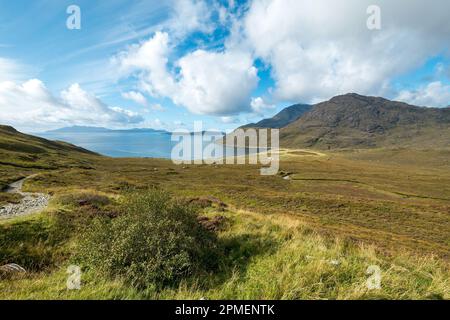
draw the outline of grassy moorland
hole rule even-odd
[[[450,167],[448,150],[381,149],[322,152],[299,150],[282,150],[280,175],[261,177],[257,166],[193,165],[178,166],[166,160],[150,159],[109,159],[71,149],[58,158],[50,151],[34,154],[35,159],[23,159],[28,153],[8,152],[8,160],[0,165],[3,183],[35,173],[39,174],[25,182],[24,191],[46,192],[52,195],[50,206],[43,212],[36,215],[0,221],[0,264],[18,263],[29,271],[25,275],[0,278],[0,299],[177,299],[181,298],[238,299],[450,299]],[[178,255],[169,244],[180,240],[173,233],[157,246],[149,231],[181,228],[171,216],[169,212],[181,213],[171,205],[161,221],[157,220],[159,210],[149,216],[150,224],[138,222],[143,217],[129,212],[134,207],[134,213],[153,212],[160,204],[146,204],[133,194],[151,194],[155,191],[168,195],[169,200],[190,208],[187,215],[200,216],[199,220],[206,231],[193,234],[183,228],[177,233],[189,241],[212,237],[217,256],[217,265],[208,268],[192,256],[210,254],[199,249],[196,254],[186,249],[185,255]],[[131,267],[114,261],[107,265],[95,265],[95,258],[82,259],[82,243],[96,243],[114,244],[102,250],[113,250],[120,256],[121,243],[128,244],[127,257],[136,253],[137,243],[147,243],[152,255],[164,246],[176,267],[156,261],[169,271],[160,276],[141,259],[147,252],[136,254]],[[83,269],[81,290],[66,290],[67,267],[73,264],[81,265]],[[368,267],[378,265],[381,271],[381,289],[369,290],[366,284],[369,278]],[[93,224],[112,230],[109,236],[100,229],[92,231]],[[187,269],[178,268],[177,261],[183,261]],[[92,251],[101,255],[101,249],[94,246]],[[127,233],[129,226],[142,226]],[[147,236],[142,238],[130,236],[141,233]]]

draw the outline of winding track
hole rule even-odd
[[[40,211],[46,208],[48,204],[50,197],[49,195],[40,193],[32,193],[22,192],[22,187],[24,182],[28,179],[35,176],[29,176],[29,177],[19,180],[10,184],[5,190],[5,192],[12,193],[16,193],[23,196],[19,204],[7,204],[0,208],[0,219],[6,219],[15,217],[20,216],[29,215]]]

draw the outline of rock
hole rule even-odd
[[[11,277],[11,276],[20,275],[26,274],[27,272],[24,268],[16,264],[12,263],[13,264],[9,264],[1,266],[0,267],[0,278]]]
[[[6,272],[25,272],[26,274],[26,270],[22,267],[18,265],[13,263],[14,264],[9,264],[1,266],[0,269],[1,271]]]
[[[218,216],[211,218],[203,216],[198,217],[198,222],[206,229],[213,232],[216,232],[220,231],[224,221],[226,220],[226,217],[222,216]]]

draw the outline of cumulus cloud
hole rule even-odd
[[[248,110],[251,92],[256,86],[258,82],[257,70],[253,65],[253,61],[249,53],[236,51],[214,52],[210,52],[202,50],[198,50],[184,57],[179,62],[181,79],[179,85],[181,90],[179,96],[175,98],[176,103],[184,105],[193,113],[222,115],[233,114]]]
[[[374,3],[370,0],[358,0],[336,1],[318,0],[314,1],[302,0],[253,0],[245,20],[245,36],[257,55],[272,67],[272,75],[276,83],[275,96],[283,100],[310,102],[326,99],[339,93],[356,92],[364,94],[382,94],[390,79],[419,65],[432,55],[448,50],[448,40],[450,36],[450,26],[447,15],[450,9],[450,2],[443,0],[438,0],[429,5],[424,5],[424,1],[416,0],[400,0],[396,1],[382,0],[376,2],[381,7],[382,21],[382,30],[368,30],[366,23],[368,6]]]
[[[409,103],[414,105],[432,107],[445,107],[450,106],[450,85],[443,84],[439,81],[431,83],[416,90],[404,90],[400,92],[396,99],[397,100]]]
[[[424,6],[424,0],[380,0],[376,3],[381,9],[381,30],[368,30],[367,25],[367,8],[375,3],[370,0],[348,0],[341,2],[318,0],[313,2],[306,0],[255,0],[249,3],[248,10],[235,10],[234,1],[220,5],[216,3],[208,7],[205,1],[176,1],[172,18],[148,40],[130,47],[114,58],[124,76],[134,76],[138,81],[140,90],[156,98],[167,98],[196,114],[228,116],[244,112],[262,113],[274,107],[260,98],[250,98],[259,81],[254,63],[256,59],[261,59],[270,69],[275,86],[271,92],[275,101],[292,101],[313,103],[324,100],[336,95],[351,92],[374,95],[392,96],[391,82],[394,78],[419,66],[432,56],[440,53],[449,54],[448,41],[450,34],[447,13],[450,9],[450,3],[445,0],[437,0],[431,5]],[[229,36],[223,40],[223,48],[219,50],[207,50],[193,49],[190,53],[176,51],[183,38],[194,32],[210,33],[220,25],[228,28]],[[217,15],[217,26],[212,18],[212,14]],[[181,58],[173,58],[181,53]]]
[[[134,91],[128,91],[130,92],[126,92],[122,93],[122,97],[129,100],[133,101],[138,104],[143,106],[147,106],[147,104],[148,104],[146,99],[142,93]]]
[[[252,98],[251,103],[251,108],[254,113],[260,114],[264,114],[265,111],[270,110],[275,108],[275,105],[266,103],[262,97],[255,97],[257,98]]]
[[[117,107],[110,107],[94,96],[83,90],[78,84],[74,84],[62,92],[60,97],[54,97],[41,80],[33,79],[20,84],[9,81],[0,82],[0,122],[22,127],[26,127],[33,123],[33,129],[52,128],[68,125],[122,126],[141,122],[144,119],[139,115],[130,111]]]
[[[197,32],[210,33],[215,29],[211,17],[211,10],[204,0],[175,0],[173,8],[172,16],[165,24],[166,27],[174,37],[181,38],[192,32]]]
[[[133,46],[127,51],[120,54],[114,59],[124,74],[137,74],[140,81],[140,88],[155,97],[166,97],[171,99],[175,104],[184,106],[193,113],[197,114],[218,115],[225,116],[249,110],[251,93],[258,83],[257,69],[253,65],[253,58],[248,52],[239,50],[208,51],[204,50],[197,50],[184,56],[174,63],[174,70],[169,70],[168,64],[170,51],[168,34],[164,32],[156,32],[154,36],[146,42]]]
[[[118,56],[113,58],[113,63],[118,64],[122,75],[128,75],[137,73],[140,80],[140,88],[155,97],[164,96],[171,96],[176,89],[176,84],[171,74],[167,71],[168,57],[170,51],[169,44],[169,35],[164,32],[156,32],[152,38],[140,44],[136,44],[132,46],[126,51],[122,52]]]

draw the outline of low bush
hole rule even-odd
[[[79,257],[83,264],[101,273],[109,276],[122,278],[130,284],[140,288],[152,286],[159,287],[174,284],[180,280],[196,273],[207,272],[215,268],[218,260],[219,248],[216,236],[201,226],[197,221],[198,215],[194,208],[172,200],[161,192],[152,190],[129,193],[122,206],[121,215],[114,219],[104,218],[98,218],[84,234],[79,249]]]
[[[108,205],[112,201],[108,197],[96,193],[82,192],[84,193],[67,194],[59,196],[56,200],[58,204],[65,206],[92,206],[99,207]]]

